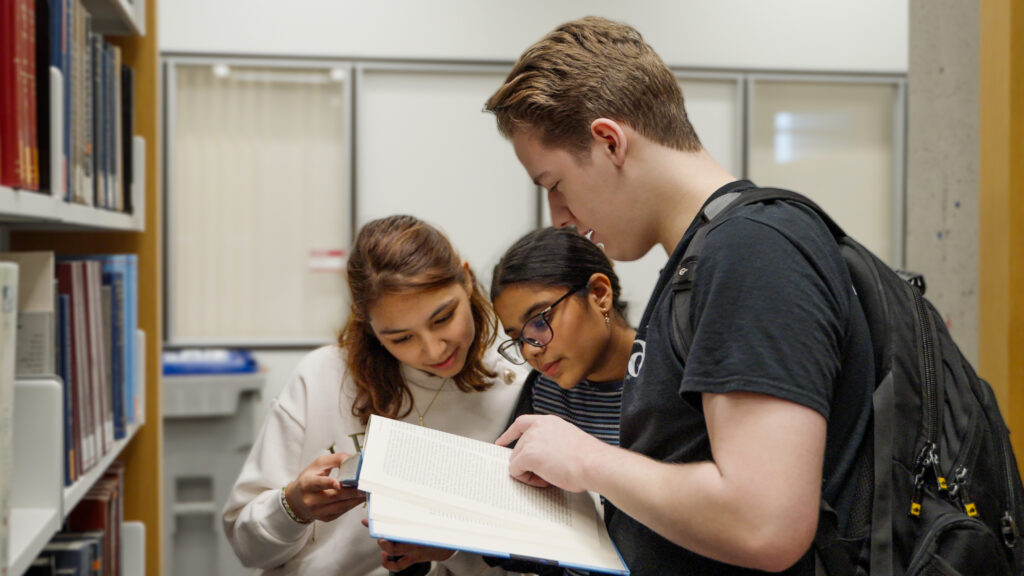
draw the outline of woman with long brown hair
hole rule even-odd
[[[434,561],[433,574],[481,574],[492,570],[478,556],[446,550],[375,542],[361,523],[365,513],[346,513],[364,501],[357,489],[343,488],[329,472],[358,450],[370,414],[377,414],[491,442],[502,433],[526,374],[494,351],[496,319],[471,270],[440,231],[412,216],[392,216],[367,223],[359,232],[348,260],[347,276],[351,295],[350,314],[336,344],[311,352],[300,363],[292,379],[273,404],[224,511],[224,528],[238,556],[247,565],[263,569],[263,574],[318,574],[375,575],[404,569],[415,562]]]

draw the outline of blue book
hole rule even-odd
[[[70,486],[78,477],[76,466],[73,418],[71,347],[70,298],[67,294],[59,294],[57,310],[58,316],[58,347],[57,351],[58,365],[58,374],[62,381],[64,401],[64,452],[65,456],[64,475],[65,486]]]
[[[92,576],[93,570],[92,566],[93,562],[92,543],[87,540],[80,540],[66,541],[52,540],[45,547],[41,555],[52,556],[57,570],[74,570],[69,573],[78,576]]]
[[[138,409],[137,403],[137,388],[139,384],[136,377],[139,351],[137,347],[136,334],[138,327],[138,257],[134,254],[123,255],[124,266],[127,272],[125,287],[125,316],[127,320],[125,330],[126,337],[125,346],[126,356],[124,364],[126,372],[126,396],[128,422],[135,423]]]
[[[92,559],[89,575],[92,576],[102,576],[104,572],[103,560],[105,531],[100,530],[92,530],[94,531],[72,532],[62,532],[55,534],[52,541],[87,541],[91,547]]]

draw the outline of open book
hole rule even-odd
[[[507,473],[511,449],[378,416],[371,416],[356,474],[359,489],[368,494],[368,513],[370,533],[373,537],[472,552],[493,556],[523,559],[592,571],[626,575],[630,574],[608,534],[590,493],[571,493],[555,487],[537,488],[518,482]],[[347,479],[344,469],[340,479]]]

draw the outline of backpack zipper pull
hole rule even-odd
[[[979,515],[976,506],[971,499],[967,491],[967,484],[966,480],[967,472],[967,468],[963,466],[958,466],[955,471],[952,487],[948,493],[950,498],[958,500],[961,506],[969,517],[975,517]]]
[[[1019,536],[1017,525],[1010,511],[1005,511],[1001,521],[1002,534],[1005,545],[1009,548],[1013,549]]]
[[[914,481],[914,488],[909,515],[915,517],[919,517],[922,510],[922,501],[924,486],[924,475],[923,470],[915,474]]]
[[[937,447],[935,443],[929,443],[927,446],[929,463],[936,479],[938,489],[943,492],[948,492],[949,488],[946,478],[942,474],[939,466],[940,462],[937,450]]]
[[[924,478],[925,472],[930,465],[933,454],[930,448],[932,443],[928,443],[923,447],[916,460],[914,468],[914,488],[909,515],[915,517],[919,517],[922,510],[922,503],[925,480]]]

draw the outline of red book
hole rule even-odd
[[[119,559],[122,516],[121,497],[123,482],[123,466],[115,462],[96,483],[67,517],[66,526],[67,531],[85,531],[100,530],[105,531],[103,571],[104,576],[119,576],[121,571]]]
[[[86,268],[83,261],[57,262],[58,288],[61,294],[69,295],[69,320],[71,332],[70,350],[71,354],[71,379],[73,399],[73,428],[76,440],[76,457],[78,461],[77,471],[81,474],[89,470],[99,458],[99,440],[96,436],[93,418],[89,354],[86,289]]]
[[[30,128],[28,124],[30,111],[29,106],[29,78],[27,74],[29,43],[28,25],[30,16],[26,8],[25,0],[17,0],[17,39],[15,68],[16,78],[17,102],[16,119],[19,138],[18,143],[18,150],[17,169],[19,173],[20,187],[24,189],[31,187],[30,162]]]
[[[27,137],[25,153],[25,183],[23,188],[38,191],[40,187],[38,138],[37,107],[36,48],[36,12],[34,0],[21,0],[26,19],[23,31],[24,39],[27,50],[25,56],[22,60],[22,73],[25,79],[24,88],[25,93],[26,123],[25,129]]]
[[[22,186],[21,173],[18,159],[20,154],[19,107],[18,72],[20,15],[19,4],[20,0],[0,0],[0,185],[16,188]]]

